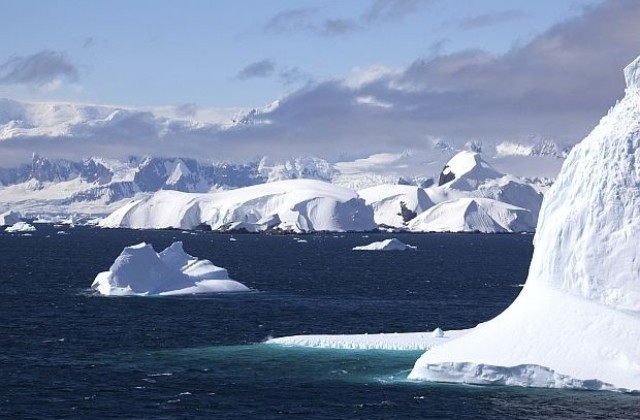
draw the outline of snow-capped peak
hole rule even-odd
[[[483,180],[491,178],[498,178],[504,175],[496,170],[481,158],[480,154],[470,151],[465,150],[456,154],[445,166],[440,175],[439,182],[440,186],[462,177],[474,180]]]

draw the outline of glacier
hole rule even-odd
[[[366,204],[372,206],[374,213],[374,220],[379,226],[397,228],[402,228],[411,220],[424,211],[433,206],[433,202],[429,198],[425,190],[416,186],[404,185],[394,185],[384,184],[357,191],[358,195],[365,200]]]
[[[530,210],[519,207],[496,200],[485,198],[458,198],[439,203],[425,211],[409,222],[408,229],[414,232],[470,232],[493,233],[518,232],[532,232],[535,228],[534,218]]]
[[[236,292],[246,292],[251,290],[239,282],[230,279],[226,269],[213,265],[210,261],[198,259],[184,252],[182,242],[175,242],[158,254],[150,244],[142,243],[124,248],[122,252],[107,271],[98,273],[90,287],[101,295],[110,296],[117,296],[136,295],[141,296],[160,295],[164,296],[171,295],[209,293]]]
[[[20,222],[21,217],[22,217],[20,213],[16,212],[9,210],[11,211],[7,211],[0,214],[0,226],[8,226],[13,225],[16,223]]]
[[[356,191],[320,180],[296,179],[277,181],[230,190],[205,193],[187,193],[166,189],[133,200],[114,211],[99,223],[101,227],[150,229],[171,228],[192,229],[205,224],[213,230],[258,232],[271,231],[309,232],[328,231],[369,231],[379,227],[418,232],[478,232],[489,233],[533,231],[542,197],[533,187],[511,176],[500,173],[483,160],[477,153],[462,151],[455,155],[446,166],[441,177],[449,177],[440,185],[424,189],[418,186],[385,184]],[[171,172],[188,173],[178,161]]]
[[[463,336],[425,352],[416,363],[408,378],[415,380],[546,387],[560,387],[640,391],[640,248],[637,243],[640,233],[640,56],[624,70],[627,87],[624,96],[586,137],[569,153],[556,182],[549,190],[543,204],[534,243],[535,248],[527,280],[521,293],[512,305],[496,318],[481,324]]]
[[[205,224],[216,230],[244,230],[254,232],[273,230],[305,232],[332,231],[336,232],[351,231],[368,231],[376,228],[372,210],[354,191],[318,180],[300,179],[274,182],[227,191],[205,194],[193,194],[170,191],[160,191],[146,198],[132,202],[117,210],[100,222],[101,227],[115,228],[119,227],[156,229],[161,228],[172,228],[189,229]]]

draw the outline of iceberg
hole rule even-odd
[[[24,222],[21,221],[14,224],[5,228],[5,232],[9,233],[26,232],[31,232],[36,231],[36,228],[32,225],[28,223]]]
[[[124,248],[121,254],[107,271],[98,274],[90,287],[100,294],[108,296],[138,295],[140,296],[235,292],[245,292],[251,290],[242,284],[229,278],[226,269],[213,265],[210,261],[198,259],[184,252],[182,242],[175,242],[161,253],[156,253],[150,244],[142,243]]]
[[[416,380],[544,387],[559,387],[640,391],[640,248],[638,244],[640,231],[640,56],[624,70],[627,86],[624,98],[615,105],[586,138],[570,151],[556,182],[549,190],[542,207],[534,243],[535,249],[525,287],[513,304],[497,317],[479,325],[463,336],[426,351],[416,363],[408,378]]]
[[[19,222],[21,218],[21,214],[16,212],[10,211],[6,211],[8,212],[1,213],[0,216],[0,226],[8,226],[13,225]]]
[[[214,230],[243,230],[254,232],[269,230],[278,230],[298,232],[335,231],[368,231],[376,228],[372,210],[354,191],[318,180],[299,179],[295,180],[280,181],[215,193],[202,194],[186,193],[174,191],[159,191],[145,198],[131,202],[120,208],[101,221],[100,226],[116,228],[121,227],[149,229],[169,228],[190,229],[204,224],[208,225]]]
[[[393,238],[371,243],[367,245],[359,246],[354,247],[353,250],[358,251],[398,251],[411,250],[415,250],[418,248],[416,246],[408,245],[395,238]]]

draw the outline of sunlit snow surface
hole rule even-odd
[[[193,228],[203,223],[209,225],[213,229],[243,229],[254,232],[275,229],[300,232],[331,231],[364,231],[374,229],[373,212],[355,192],[348,189],[317,180],[287,180],[252,186],[224,192],[205,194],[193,194],[174,191],[160,191],[144,199],[132,202],[117,210],[101,222],[102,227],[162,228],[171,227],[185,229]]]
[[[144,243],[126,247],[115,261],[108,271],[102,272],[97,275],[91,287],[102,295],[169,295],[207,293],[238,292],[250,291],[240,283],[229,279],[226,269],[213,265],[209,260],[201,260],[185,253],[182,247],[182,242],[175,242],[161,253],[156,253],[151,245]]]

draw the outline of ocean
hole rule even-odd
[[[116,230],[39,225],[30,237],[0,232],[0,418],[276,419],[281,418],[326,419],[410,419],[417,418],[496,419],[567,419],[640,418],[640,396],[620,393],[416,383],[405,379],[421,352],[363,351],[286,348],[262,344],[269,337],[303,334],[388,333],[471,327],[500,313],[515,299],[525,280],[533,248],[531,235],[430,234],[393,234],[235,235],[204,232]],[[160,251],[176,240],[183,241],[186,252],[228,269],[230,277],[253,289],[252,293],[166,297],[99,297],[89,289],[96,274],[107,269],[125,246],[145,241]],[[416,252],[355,252],[352,247],[391,237],[418,247]]]

